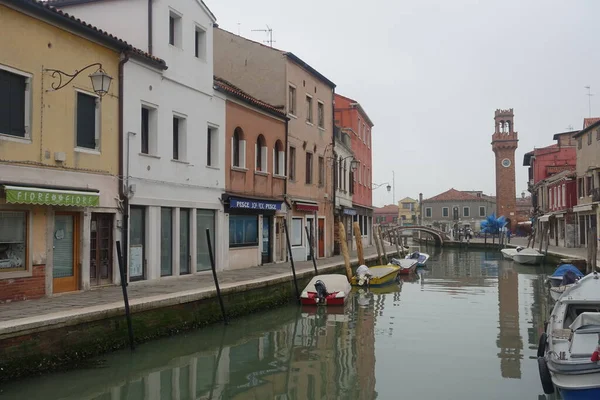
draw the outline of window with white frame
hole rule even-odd
[[[266,142],[264,137],[261,133],[257,138],[255,146],[255,171],[264,172],[268,172],[267,165],[267,149]]]
[[[245,136],[242,128],[236,127],[234,131],[233,135],[231,139],[231,150],[232,166],[239,168],[246,168],[246,145]]]
[[[169,10],[169,44],[178,48],[182,48],[182,15],[174,10]]]
[[[470,215],[470,207],[463,207],[463,217],[469,217]]]
[[[291,242],[291,246],[302,246],[303,242],[302,228],[303,224],[303,219],[301,218],[292,218],[291,231],[291,236],[290,240]]]
[[[172,143],[173,149],[172,160],[185,161],[186,159],[186,151],[187,147],[186,132],[186,119],[183,117],[174,114],[173,118],[172,137]]]
[[[485,217],[486,215],[486,210],[485,206],[480,206],[479,209],[479,217]]]
[[[288,173],[289,171],[289,176],[288,176],[291,181],[295,181],[296,179],[296,148],[294,147],[290,147],[289,152],[289,166]]]
[[[288,103],[288,113],[292,115],[296,115],[297,108],[296,105],[296,90],[295,86],[289,85],[289,89],[288,96],[289,94]]]
[[[76,147],[95,150],[100,150],[100,102],[98,97],[78,91],[76,93],[76,111],[75,115],[76,137]]]
[[[425,217],[427,218],[431,218],[432,216],[432,208],[430,207],[426,207],[425,210]]]
[[[207,126],[207,144],[206,148],[207,152],[207,161],[206,165],[208,166],[217,167],[219,163],[218,138],[218,129],[213,126]]]
[[[195,53],[195,57],[205,61],[206,57],[206,30],[200,26],[196,26],[194,33],[194,41],[195,45],[194,47]]]
[[[566,207],[566,184],[562,184],[562,206],[565,207]]]
[[[320,101],[318,101],[318,127],[324,129],[325,127],[325,118],[324,103]]]
[[[0,111],[0,134],[12,136],[25,139],[30,139],[31,109],[31,75],[22,73],[16,70],[6,67],[0,66]]]
[[[143,104],[141,108],[141,148],[140,152],[143,154],[149,154],[156,155],[157,151],[157,117],[158,113],[156,108]]]
[[[12,271],[23,271],[27,270],[28,232],[28,213],[25,211],[18,211],[0,210],[0,273]]]
[[[319,187],[320,187],[324,186],[325,182],[325,170],[324,157],[320,156],[318,158],[318,183]]]
[[[449,217],[449,208],[447,207],[443,207],[442,210],[442,216],[445,217]]]
[[[281,176],[285,176],[285,153],[282,142],[279,140],[277,140],[273,149],[273,171],[274,175]]]
[[[307,95],[306,96],[306,121],[310,123],[313,123],[313,99],[311,96]]]

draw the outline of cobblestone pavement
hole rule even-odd
[[[121,286],[112,285],[86,291],[55,295],[45,298],[0,304],[0,322],[64,311],[114,303],[123,301]],[[130,300],[160,295],[171,294],[204,288],[208,290],[214,289],[212,273],[208,271],[197,275],[164,278],[148,281],[132,283],[128,285],[128,294]],[[287,273],[291,274],[291,267],[289,263],[271,264],[243,269],[223,271],[218,273],[219,285],[223,287],[234,285],[245,281]],[[337,264],[343,265],[343,256],[336,256],[316,261],[318,266]],[[296,272],[302,271],[313,270],[313,261],[295,262]],[[373,246],[365,249],[365,258],[376,256],[376,250]],[[351,261],[355,261],[356,255],[351,253]],[[393,249],[389,248],[386,252],[390,253]]]

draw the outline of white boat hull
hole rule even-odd
[[[528,265],[536,265],[540,264],[545,255],[541,254],[523,254],[523,252],[522,252],[515,254],[513,257],[513,261],[514,261],[521,264]]]

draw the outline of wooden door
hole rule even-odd
[[[325,219],[323,218],[319,218],[318,221],[318,258],[324,258],[325,256]]]
[[[114,246],[113,239],[113,214],[92,213],[90,232],[90,284],[93,286],[104,285],[112,283],[113,253]]]
[[[54,219],[53,246],[53,293],[59,293],[79,290],[79,274],[80,270],[79,259],[79,213],[56,212]]]

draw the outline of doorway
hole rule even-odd
[[[261,264],[270,263],[271,253],[271,218],[267,216],[263,216],[262,221],[263,221],[262,226],[262,243],[261,260]]]
[[[314,248],[314,239],[315,235],[314,226],[314,217],[312,216],[310,217],[306,217],[306,225],[308,229],[309,234],[312,239],[312,240],[307,239],[306,254],[307,260],[311,260],[311,248],[315,249]]]
[[[78,213],[70,213],[56,212],[54,219],[53,246],[53,293],[59,293],[79,290],[79,222]]]
[[[93,286],[106,285],[112,283],[113,249],[113,214],[92,213],[90,232],[90,284]]]
[[[320,258],[324,258],[325,256],[325,218],[323,217],[319,217],[318,220],[318,253],[317,257]]]

